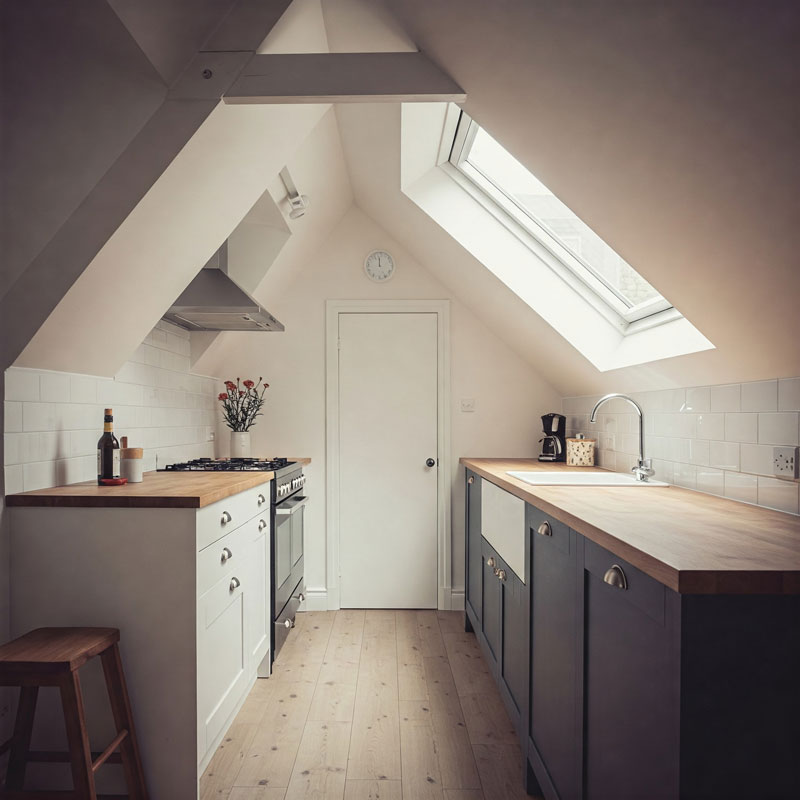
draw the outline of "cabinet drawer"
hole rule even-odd
[[[253,518],[200,551],[197,556],[197,572],[196,579],[198,595],[202,594],[226,575],[235,574],[241,579],[249,566],[247,562],[248,543],[257,537],[259,529],[265,531],[269,536],[269,512],[265,511],[260,515]]]
[[[604,548],[585,538],[584,543],[584,565],[585,571],[603,580],[608,570],[615,565],[623,571],[627,586],[625,590],[606,584],[607,590],[619,592],[620,597],[633,604],[655,621],[663,624],[665,619],[665,608],[666,588],[660,583]]]
[[[526,579],[525,548],[525,502],[515,496],[484,480],[481,489],[481,534],[497,553],[524,583]]]
[[[197,549],[201,550],[244,523],[261,512],[268,512],[270,507],[270,486],[268,482],[231,496],[198,510],[196,515],[197,537]]]
[[[546,551],[555,550],[568,555],[570,547],[570,530],[568,526],[542,511],[536,507],[529,504],[526,507],[526,516],[527,524],[530,530],[531,540],[546,546]]]

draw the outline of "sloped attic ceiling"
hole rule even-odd
[[[567,393],[756,379],[800,373],[800,351],[790,327],[800,289],[800,270],[796,268],[799,159],[795,135],[799,77],[792,44],[800,24],[800,16],[789,3],[773,3],[768,15],[754,3],[737,4],[736,13],[693,3],[626,4],[624,13],[609,13],[608,4],[557,4],[508,0],[487,14],[485,4],[475,0],[409,0],[403,3],[364,4],[361,0],[324,0],[323,7],[331,50],[398,49],[414,41],[469,93],[464,109],[528,167],[664,294],[717,346],[716,350],[601,374],[556,335],[542,331],[542,321],[495,280],[490,304],[480,266],[462,249],[447,243],[399,192],[396,138],[389,142],[386,109],[341,106],[337,110],[357,203],[412,249],[459,296]],[[368,150],[375,170],[363,166]]]

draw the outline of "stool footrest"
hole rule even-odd
[[[117,748],[128,736],[128,730],[122,729],[103,752],[95,758],[94,752],[92,756],[93,761],[92,766],[92,771],[96,772],[98,768],[112,757],[112,755],[119,755],[114,752]]]
[[[70,753],[63,751],[30,751],[26,754],[25,761],[32,763],[70,763],[71,759]],[[93,768],[95,764],[99,767],[102,763],[121,764],[122,762],[120,752],[110,752],[104,751],[103,753],[97,752],[92,752]],[[2,748],[8,749],[11,740],[0,746],[0,756],[6,751]],[[115,748],[124,737],[121,733],[113,743]],[[97,763],[102,755],[106,755],[102,762]],[[4,796],[0,793],[0,800],[5,800]],[[123,734],[128,735],[126,730]]]
[[[0,800],[84,800],[74,790],[56,791],[34,791],[6,790],[0,786]],[[97,800],[129,800],[130,796],[126,794],[124,795],[97,795]]]

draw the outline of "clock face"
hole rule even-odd
[[[377,282],[384,282],[390,279],[394,273],[395,267],[394,261],[391,255],[384,251],[377,250],[370,253],[365,260],[364,268],[366,273],[369,278]]]

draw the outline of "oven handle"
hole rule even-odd
[[[307,504],[309,498],[306,496],[302,496],[296,498],[276,507],[275,513],[279,516],[290,515]]]

